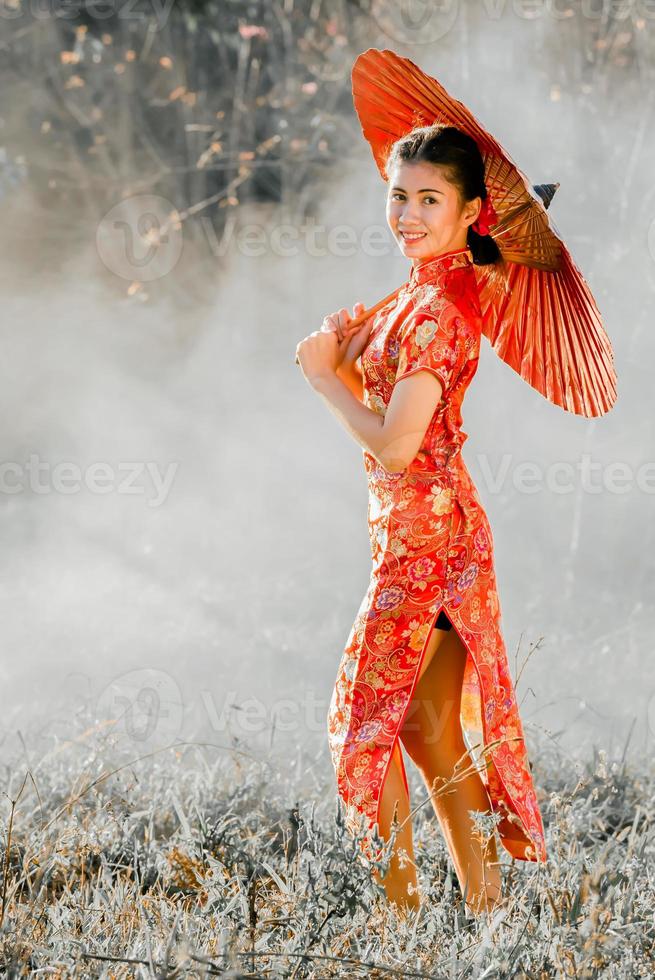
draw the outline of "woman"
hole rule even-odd
[[[481,335],[481,313],[473,264],[496,262],[501,256],[484,223],[493,219],[484,182],[484,162],[474,139],[453,126],[435,125],[416,128],[393,144],[388,160],[387,222],[401,250],[412,262],[409,278],[395,300],[353,331],[346,308],[326,317],[322,328],[298,344],[297,355],[306,379],[363,449],[369,492],[368,520],[373,565],[369,587],[354,622],[340,664],[328,716],[329,744],[349,827],[355,830],[363,813],[369,824],[365,845],[372,856],[370,830],[376,821],[382,838],[389,839],[395,807],[400,824],[388,872],[382,881],[388,900],[402,907],[419,908],[407,781],[399,740],[417,767],[428,790],[469,908],[476,912],[491,908],[502,896],[495,837],[482,838],[469,811],[493,812],[502,844],[517,859],[536,861],[546,860],[543,826],[533,785],[502,633],[490,525],[460,452],[467,435],[461,429],[461,403],[477,368]],[[469,758],[462,725],[481,734],[481,762]],[[357,317],[365,307],[358,302],[352,314]]]

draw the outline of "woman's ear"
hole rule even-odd
[[[465,222],[468,226],[472,225],[477,219],[480,213],[482,205],[482,198],[478,196],[471,201],[467,202],[463,210],[463,215]]]

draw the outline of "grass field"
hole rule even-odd
[[[188,744],[165,748],[139,760],[110,746],[103,728],[77,720],[78,733],[38,759],[26,744],[23,757],[4,767],[2,810],[2,925],[0,931],[0,969],[6,977],[432,977],[652,977],[655,973],[654,765],[650,758],[636,771],[634,764],[593,751],[585,762],[570,760],[551,744],[531,750],[550,854],[547,866],[511,861],[502,848],[507,907],[491,918],[469,919],[436,820],[428,803],[414,817],[416,855],[424,907],[413,926],[398,921],[371,880],[371,869],[340,821],[331,769],[306,755],[301,765],[238,745]],[[414,806],[424,797],[411,774]]]

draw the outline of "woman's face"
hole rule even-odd
[[[428,258],[466,246],[468,226],[475,221],[481,206],[481,198],[477,197],[461,207],[457,190],[454,185],[445,179],[443,169],[438,165],[422,162],[401,162],[393,168],[389,177],[386,210],[387,222],[402,252],[416,265]],[[403,232],[407,232],[411,237],[404,237]]]

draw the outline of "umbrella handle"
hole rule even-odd
[[[348,333],[352,332],[359,327],[369,318],[376,313],[383,307],[396,298],[403,286],[400,286],[390,294],[368,309],[364,310],[361,314],[350,321],[346,329]],[[295,361],[296,365],[300,363],[297,355]]]

